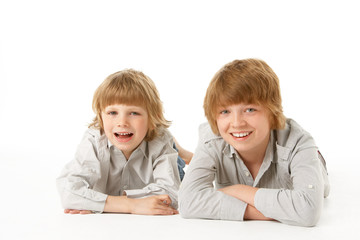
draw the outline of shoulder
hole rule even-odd
[[[100,138],[101,134],[100,135],[100,130],[91,128],[89,128],[85,131],[84,136],[84,137],[95,138]]]
[[[310,133],[309,133],[300,126],[295,120],[291,119],[287,119],[286,121],[286,125],[284,129],[278,130],[275,131],[276,135],[276,142],[278,145],[292,149],[296,148],[299,149],[314,147],[316,147],[315,141],[314,140]]]
[[[159,134],[157,137],[152,140],[147,142],[148,147],[149,151],[150,152],[154,153],[155,152],[161,152],[165,150],[163,149],[170,149],[175,151],[173,148],[173,144],[174,142],[173,137],[169,130],[164,128],[162,128],[161,130],[160,128]]]
[[[212,130],[210,124],[206,122],[206,123],[201,124],[199,127],[199,140],[198,145],[201,149],[201,146],[206,149],[212,152],[214,151],[217,152],[223,152],[224,150],[228,145],[225,141],[220,135],[216,135]]]
[[[211,128],[209,123],[205,122],[207,123],[202,123],[199,127],[199,142],[202,143],[207,143],[213,141],[222,140],[222,137],[218,135],[214,134]]]
[[[97,148],[102,147],[106,147],[108,142],[108,140],[105,134],[101,134],[99,129],[88,128],[85,132],[83,136],[82,142],[89,142]]]
[[[159,144],[168,143],[169,141],[173,142],[173,137],[169,130],[164,128],[161,128],[157,137],[147,143],[152,144]]]

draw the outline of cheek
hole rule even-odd
[[[107,134],[107,133],[112,131],[112,125],[110,121],[105,119],[105,120],[102,121],[103,127],[106,134]]]
[[[273,124],[272,117],[268,116],[267,115],[264,119],[264,123],[265,122],[267,123],[263,125],[266,126],[267,129],[271,129]]]
[[[155,127],[151,127],[150,124],[149,124],[147,119],[142,119],[141,121],[137,121],[136,124],[136,128],[140,130],[141,132],[146,134],[150,127],[151,130],[152,129]]]
[[[270,119],[268,118],[264,118],[258,122],[258,125],[260,129],[261,129],[264,134],[266,134],[271,130],[271,126]]]
[[[218,130],[220,134],[221,136],[222,134],[226,129],[226,123],[222,120],[217,120],[216,123]]]

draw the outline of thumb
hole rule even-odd
[[[169,205],[172,203],[171,198],[167,195],[159,195],[159,198],[164,204]]]

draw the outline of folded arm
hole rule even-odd
[[[228,195],[236,198],[248,204],[246,210],[245,209],[244,219],[247,220],[273,220],[273,219],[266,217],[259,211],[255,208],[254,199],[255,199],[255,195],[258,189],[258,188],[240,184],[236,184],[228,187],[223,188],[218,190]]]

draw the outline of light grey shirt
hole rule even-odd
[[[282,130],[272,130],[270,139],[263,162],[255,180],[235,149],[224,141],[222,137],[214,134],[207,123],[200,126],[199,143],[181,186],[179,194],[179,206],[180,214],[186,218],[200,218],[234,220],[242,220],[247,206],[245,202],[216,190],[220,188],[237,184],[243,184],[259,188],[255,196],[255,206],[263,215],[288,224],[307,226],[312,226],[318,221],[323,204],[323,200],[329,193],[329,185],[324,161],[316,146],[312,137],[294,121],[288,118],[286,128]]]
[[[70,209],[82,209],[91,210],[95,212],[102,212],[104,208],[106,199],[108,195],[118,196],[126,194],[129,198],[140,198],[153,195],[168,194],[172,201],[172,206],[177,209],[177,194],[180,184],[180,179],[177,166],[177,152],[173,148],[173,138],[168,130],[164,130],[162,135],[151,141],[143,141],[133,152],[127,161],[121,151],[111,144],[103,133],[101,136],[99,130],[88,129],[85,133],[83,138],[77,149],[74,159],[66,165],[61,174],[57,179],[57,185],[63,207]]]

